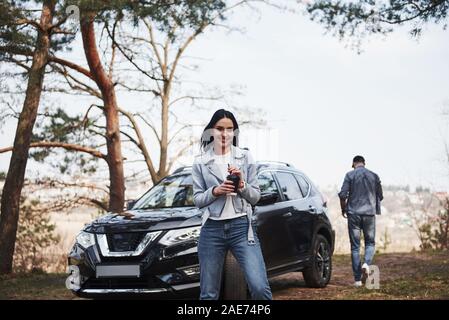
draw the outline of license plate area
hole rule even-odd
[[[141,269],[139,264],[131,264],[127,265],[96,265],[96,278],[115,277],[131,277],[133,278],[140,277],[141,273]]]

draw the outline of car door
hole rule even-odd
[[[311,215],[312,208],[307,196],[307,193],[303,193],[297,179],[293,173],[284,171],[282,171],[275,174],[285,201],[285,207],[289,213],[283,215],[284,224],[287,231],[288,241],[288,249],[284,249],[288,253],[290,261],[297,261],[305,256],[310,248],[311,237],[313,225],[313,218]]]
[[[312,192],[312,186],[303,175],[295,174],[295,177],[300,187],[303,198],[296,204],[298,213],[299,213],[298,223],[291,227],[295,228],[294,233],[296,236],[295,241],[298,247],[298,254],[302,257],[308,254],[312,247],[314,227],[314,222],[316,219],[318,209],[317,203],[315,200],[315,196]]]
[[[267,269],[273,268],[285,262],[288,256],[284,249],[284,248],[289,246],[290,241],[286,233],[287,232],[283,217],[286,212],[277,184],[271,171],[265,171],[258,174],[258,182],[262,194],[273,192],[278,194],[278,199],[275,203],[264,205],[259,204],[255,206],[254,215],[257,225],[257,231]]]

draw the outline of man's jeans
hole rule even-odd
[[[272,300],[272,295],[268,280],[259,240],[253,223],[255,244],[249,244],[247,239],[248,225],[248,219],[245,215],[244,217],[224,220],[216,220],[208,219],[201,229],[200,237],[198,247],[198,251],[200,266],[200,286],[201,290],[200,299],[205,300],[218,299],[222,280],[222,273],[225,256],[228,249],[232,252],[242,269],[251,294],[252,299],[263,300]]]
[[[351,247],[352,267],[355,281],[360,281],[362,276],[360,252],[360,243],[361,231],[363,231],[365,245],[365,249],[364,262],[370,266],[375,252],[375,215],[366,215],[348,214],[348,228]]]

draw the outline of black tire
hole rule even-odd
[[[223,276],[222,299],[227,300],[246,300],[250,298],[249,293],[243,271],[241,269],[239,264],[235,258],[229,250],[226,255],[224,266]]]
[[[317,234],[313,247],[313,252],[310,266],[302,271],[305,282],[308,287],[318,288],[322,288],[326,286],[329,282],[331,278],[332,268],[332,258],[331,249],[328,241],[323,235]]]

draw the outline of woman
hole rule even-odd
[[[209,123],[205,128],[201,140],[201,154],[196,157],[192,169],[194,199],[195,206],[203,210],[203,220],[198,247],[198,251],[200,266],[200,286],[201,290],[200,299],[218,299],[220,290],[222,270],[227,250],[231,251],[243,270],[252,298],[258,300],[273,299],[267,278],[266,270],[258,238],[252,223],[252,205],[256,204],[260,197],[260,190],[258,186],[256,174],[256,166],[249,151],[242,149],[238,147],[238,124],[233,114],[221,108],[214,113]],[[227,179],[228,174],[237,175],[239,179],[237,192],[235,193],[233,182]]]

